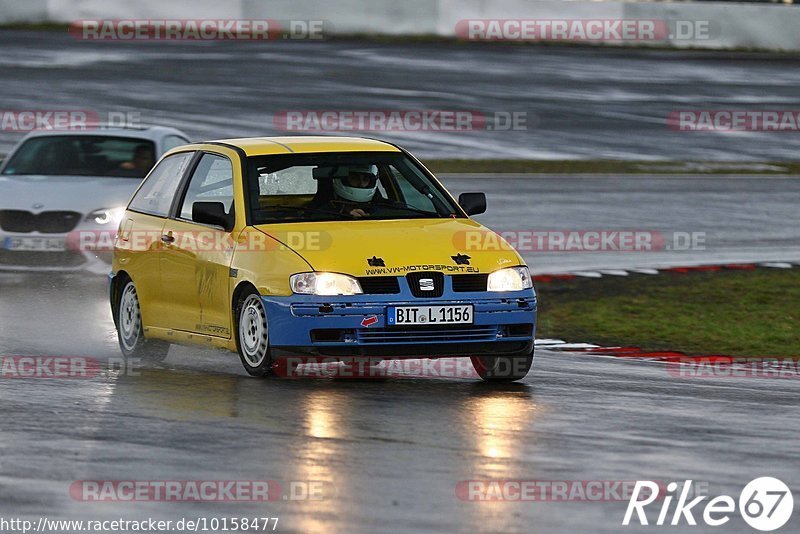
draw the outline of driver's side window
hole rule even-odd
[[[191,178],[183,200],[179,214],[180,219],[191,220],[194,202],[220,202],[224,205],[226,214],[231,215],[234,197],[232,164],[228,158],[213,154],[206,153],[201,158]]]

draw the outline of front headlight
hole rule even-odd
[[[118,226],[124,215],[126,208],[124,207],[118,207],[116,208],[104,208],[95,210],[88,215],[85,220],[87,222],[93,222],[100,225],[105,225],[110,224],[114,226]]]
[[[312,272],[292,275],[289,282],[293,293],[304,294],[323,295],[327,296],[338,295],[349,295],[362,294],[363,292],[358,281],[353,277],[336,273]]]
[[[491,273],[488,278],[487,291],[499,292],[512,291],[518,291],[532,288],[532,279],[528,267],[522,266],[514,267],[502,269]]]

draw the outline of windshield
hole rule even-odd
[[[387,219],[435,218],[463,217],[462,213],[438,183],[430,178],[404,154],[395,152],[372,152],[368,153],[302,154],[249,157],[248,188],[250,206],[253,224],[296,221],[325,221],[359,219],[381,220]]]
[[[153,142],[148,140],[122,137],[61,135],[30,138],[13,155],[3,171],[3,175],[55,175],[100,176],[143,178],[155,163],[155,147]]]

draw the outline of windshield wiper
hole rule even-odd
[[[322,208],[318,208],[297,206],[275,205],[271,205],[261,209],[264,210],[275,209],[294,210],[313,213],[319,213],[338,216],[341,217],[356,218],[348,213],[344,213],[331,210],[327,210]]]
[[[390,203],[391,208],[402,209],[425,215],[431,216],[435,216],[436,218],[440,218],[443,216],[438,212],[432,212],[416,208],[400,203]]]

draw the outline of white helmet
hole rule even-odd
[[[342,181],[346,178],[333,178],[333,188],[336,195],[343,199],[359,203],[365,203],[370,201],[374,196],[377,189],[377,174],[378,170],[376,165],[355,165],[348,167],[347,171],[348,175],[352,173],[362,173],[371,175],[372,178],[366,187],[355,187],[347,185]]]

